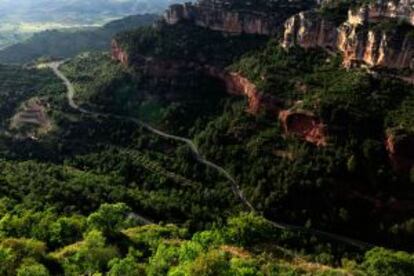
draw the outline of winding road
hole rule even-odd
[[[67,89],[67,99],[70,107],[82,113],[94,116],[112,117],[117,119],[130,121],[153,133],[165,138],[185,143],[192,151],[197,161],[213,169],[226,178],[231,183],[231,187],[234,193],[248,210],[249,209],[251,212],[258,213],[250,202],[246,198],[236,181],[225,169],[202,156],[198,148],[192,140],[167,133],[155,128],[136,118],[111,114],[101,113],[84,109],[75,103],[74,99],[75,91],[74,87],[67,77],[58,69],[65,61],[46,63],[45,65],[52,69],[55,75],[63,81]],[[265,218],[266,220],[276,228],[283,230],[305,232],[322,238],[326,238],[351,245],[361,249],[365,249],[374,247],[374,245],[354,239],[339,235],[323,231],[279,222],[275,222]],[[131,213],[131,216],[135,217],[147,224],[152,224],[152,222],[135,213]]]

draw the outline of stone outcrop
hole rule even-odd
[[[265,110],[273,114],[277,114],[283,104],[281,101],[274,97],[268,95],[264,95],[261,91],[259,91],[255,84],[243,76],[239,73],[235,72],[229,72],[225,71],[215,68],[207,66],[205,69],[207,73],[211,76],[222,80],[225,86],[227,93],[235,95],[241,95],[247,97],[249,106],[248,111],[253,114],[257,114],[262,111]]]
[[[396,26],[390,29],[381,26],[375,27],[375,24],[383,20],[398,19],[413,23],[412,6],[407,4],[410,1],[381,1],[375,4],[364,5],[354,10],[349,10],[347,21],[343,23],[337,28],[333,22],[327,21],[322,15],[316,11],[302,12],[288,19],[285,23],[284,37],[282,43],[283,47],[287,48],[297,45],[306,48],[313,48],[320,47],[329,50],[333,50],[342,53],[344,64],[347,68],[356,65],[364,65],[368,67],[381,67],[399,69],[409,68],[414,69],[414,28],[407,24],[405,26],[396,22],[388,22]]]
[[[318,146],[326,146],[327,144],[326,126],[323,123],[317,116],[310,112],[304,111],[294,111],[286,110],[279,113],[279,118],[281,122],[283,128],[286,135],[293,135],[298,137],[309,142]]]
[[[123,49],[122,48],[116,40],[112,40],[111,45],[111,51],[112,59],[116,60],[120,62],[126,66],[128,66],[129,62],[129,57],[126,51]]]
[[[408,68],[413,68],[414,56],[414,38],[411,34],[399,32],[398,30],[392,30],[388,31],[379,29],[370,29],[345,23],[339,27],[338,33],[337,48],[343,55],[344,65],[349,68],[355,64],[363,64],[369,67],[381,67],[401,69]]]
[[[337,34],[335,24],[324,19],[315,11],[305,11],[307,12],[302,12],[293,16],[286,21],[284,25],[284,36],[282,44],[285,48],[291,47],[295,45],[300,45],[301,47],[308,48],[320,47],[330,49],[336,49]]]
[[[386,146],[392,166],[397,171],[404,173],[410,172],[411,169],[414,168],[414,134],[405,132],[401,130],[397,131],[390,131],[390,129],[387,133]]]
[[[189,3],[172,5],[164,14],[164,21],[168,24],[176,24],[183,21],[188,21],[198,26],[208,28],[212,30],[235,34],[256,34],[270,36],[276,34],[285,20],[291,15],[297,12],[310,7],[310,1],[301,1],[297,0],[289,1],[280,1],[284,4],[278,4],[277,1],[272,2],[268,1],[269,9],[265,7],[260,8],[253,4],[247,8],[237,7],[240,3],[234,0],[198,0],[195,4]]]

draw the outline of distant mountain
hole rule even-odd
[[[112,20],[118,19],[130,15],[152,13],[161,13],[170,4],[174,2],[183,2],[183,0],[0,0],[0,49],[21,41],[40,31],[66,28],[100,26]]]
[[[111,37],[115,34],[119,32],[143,26],[152,24],[158,16],[153,14],[138,15],[129,16],[119,20],[112,21],[101,27],[95,27],[80,29],[50,30],[37,33],[32,37],[25,41],[8,47],[0,51],[0,63],[27,63],[40,57],[51,57],[66,58],[74,56],[81,52],[85,51],[102,50],[109,49],[110,45]]]
[[[140,13],[156,13],[161,11],[173,2],[179,2],[179,0],[175,1],[167,0],[35,0],[0,0],[0,21],[9,21],[18,19],[25,22],[61,22],[83,24],[91,24],[95,23],[103,18],[122,16]]]

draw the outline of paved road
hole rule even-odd
[[[248,209],[252,212],[257,213],[254,207],[246,198],[235,180],[230,173],[220,166],[208,160],[203,156],[200,153],[197,146],[189,139],[167,133],[155,128],[140,120],[132,117],[101,113],[87,110],[77,105],[74,101],[75,90],[72,84],[69,80],[58,68],[66,61],[61,61],[57,62],[52,62],[45,65],[50,67],[53,71],[64,83],[67,88],[67,96],[68,104],[74,109],[82,113],[97,116],[111,117],[121,120],[126,120],[131,121],[153,133],[165,138],[181,142],[187,144],[192,151],[197,161],[215,170],[231,182],[232,189],[235,194],[244,205]],[[304,232],[323,238],[325,238],[341,242],[363,249],[374,247],[371,244],[343,236],[327,232],[294,225],[277,222],[265,219],[275,227],[283,230]],[[152,224],[152,222],[136,214],[133,215],[141,218],[142,221],[148,224]]]

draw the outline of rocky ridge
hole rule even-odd
[[[189,3],[172,5],[164,14],[164,21],[168,24],[172,25],[184,21],[189,21],[198,26],[208,28],[212,30],[235,34],[254,34],[270,36],[276,34],[287,17],[300,11],[311,7],[317,3],[311,0],[307,1],[257,1],[253,4],[245,3],[245,6],[240,6],[240,1],[232,0],[198,0],[195,4]]]
[[[343,62],[346,67],[351,67],[355,65],[364,65],[368,67],[377,67],[397,69],[414,68],[414,13],[410,1],[400,0],[402,1],[380,1],[376,3],[365,4],[356,9],[350,8],[347,20],[337,27],[334,22],[329,21],[318,11],[306,11],[293,16],[285,22],[285,29],[282,42],[283,47],[288,48],[297,45],[306,48],[320,47],[329,50],[340,52],[343,56]]]

